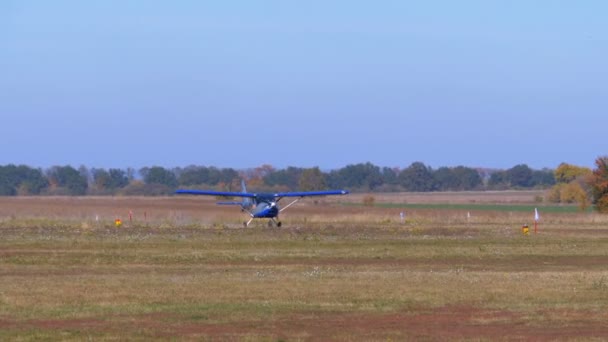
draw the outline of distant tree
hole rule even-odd
[[[280,186],[284,186],[293,191],[299,188],[299,184],[300,178],[303,172],[304,168],[293,167],[291,166],[286,169],[276,170],[266,175],[263,180],[264,184],[271,187]]]
[[[15,196],[17,193],[16,188],[12,186],[6,182],[0,182],[0,196]]]
[[[381,172],[382,180],[384,184],[393,185],[398,185],[399,183],[398,174],[399,176],[399,169],[397,168],[383,167]]]
[[[23,176],[21,183],[18,188],[18,193],[24,195],[36,195],[41,194],[43,190],[47,188],[48,182],[41,169],[35,169],[21,164],[18,168]]]
[[[132,167],[128,167],[126,170],[126,175],[129,183],[135,180],[135,176],[137,171],[133,168]]]
[[[596,166],[591,177],[590,176],[589,184],[591,185],[593,202],[595,205],[597,210],[602,213],[608,213],[608,156],[607,156],[597,158],[595,162]]]
[[[448,167],[441,167],[433,172],[433,177],[437,186],[437,190],[442,191],[446,191],[451,190],[453,186],[456,182],[454,179],[454,175],[452,174],[452,170]]]
[[[162,167],[154,166],[141,173],[144,174],[144,182],[147,184],[158,184],[167,186],[169,188],[176,188],[178,184],[177,178],[175,176],[173,172]]]
[[[437,190],[448,191],[457,191],[472,190],[482,185],[482,180],[478,172],[475,169],[459,166],[454,168],[442,167],[433,172],[433,177],[436,183]]]
[[[531,185],[534,187],[540,187],[544,188],[555,185],[556,183],[554,171],[549,169],[543,169],[541,170],[534,170],[532,174]]]
[[[379,167],[368,162],[363,164],[348,165],[342,169],[331,171],[328,176],[328,183],[331,188],[354,188],[373,191],[374,189],[383,184],[383,178]]]
[[[110,187],[113,189],[123,188],[129,184],[129,178],[126,171],[122,170],[123,169],[110,168],[108,172],[111,180]]]
[[[495,171],[491,173],[489,178],[488,181],[488,188],[490,189],[497,190],[501,190],[508,189],[510,185],[507,178],[507,173],[503,170],[498,170],[500,171]]]
[[[520,164],[515,166],[510,169],[506,170],[506,177],[511,188],[512,187],[517,187],[526,188],[531,187],[532,183],[532,178],[533,172],[531,168],[524,164]]]
[[[106,190],[110,188],[111,180],[109,172],[104,169],[92,169],[91,171],[93,175],[93,183],[96,189],[100,191]]]
[[[253,178],[257,178],[262,179],[276,170],[272,165],[268,164],[264,164],[260,166],[255,168],[253,172],[254,172]]]
[[[107,171],[104,169],[92,169],[91,172],[93,176],[93,183],[96,189],[100,191],[104,191],[104,190],[113,192],[114,190],[122,188],[129,184],[129,180],[127,176],[126,172],[120,169],[110,169]]]
[[[10,164],[12,165],[0,166],[0,196],[27,195],[33,195],[40,194],[42,190],[48,186],[48,182],[40,169],[34,169],[24,165],[17,166]]]
[[[453,169],[455,176],[458,181],[456,188],[458,190],[473,190],[483,185],[483,181],[479,172],[475,169],[467,167],[462,166],[458,166]]]
[[[212,184],[209,182],[210,176],[209,178],[210,173],[208,167],[196,166],[189,166],[182,170],[179,175],[178,180],[178,184],[185,186],[192,186],[204,184]]]
[[[432,191],[435,190],[435,181],[432,173],[432,169],[420,162],[413,162],[409,167],[405,169],[400,173],[399,178],[401,184],[407,191],[422,192]]]
[[[304,169],[300,178],[299,182],[299,186],[300,190],[305,191],[311,191],[322,190],[326,188],[326,182],[325,177],[318,167],[313,167],[315,168]]]
[[[15,196],[17,193],[17,187],[21,181],[21,177],[18,173],[16,165],[9,165],[5,166],[0,166],[0,196]]]
[[[208,184],[212,185],[216,185],[222,182],[222,172],[219,168],[213,167],[209,167],[208,170]]]
[[[48,181],[61,189],[64,189],[66,194],[71,195],[84,195],[88,187],[88,179],[77,170],[70,166],[54,166],[47,171]],[[59,190],[59,194],[64,193]]]
[[[231,184],[235,183],[239,185],[240,187],[240,178],[239,174],[235,169],[231,168],[222,168],[220,171],[220,181],[226,184]]]

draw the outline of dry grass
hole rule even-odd
[[[563,213],[544,215],[540,233],[523,236],[520,231],[521,222],[531,222],[530,214],[486,211],[474,214],[469,221],[461,210],[419,210],[408,212],[406,223],[399,222],[398,209],[340,206],[336,203],[322,207],[309,202],[293,208],[283,218],[286,228],[268,229],[264,223],[242,230],[238,209],[213,206],[213,201],[188,198],[28,198],[0,200],[0,339],[38,340],[127,339],[315,340],[522,339],[546,340],[565,339],[602,339],[608,336],[606,305],[608,298],[608,224],[604,215]],[[119,214],[128,224],[119,230],[112,226],[113,218]],[[128,223],[128,210],[134,212],[135,222]],[[140,212],[146,211],[146,221],[141,219]]]

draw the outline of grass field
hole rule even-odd
[[[397,194],[375,195],[377,207],[361,207],[361,194],[313,202],[308,200],[289,209],[282,218],[284,228],[267,228],[264,220],[244,230],[239,209],[213,206],[214,199],[188,198],[0,198],[0,340],[165,340],[169,339],[274,341],[325,340],[605,340],[608,334],[608,216],[569,210],[547,211],[535,201],[536,193],[452,194]],[[533,212],[514,210],[511,206],[539,207],[542,220],[537,234],[533,234]],[[521,232],[521,224],[529,224],[532,232],[525,237]],[[114,228],[113,219],[122,218],[124,227]],[[405,222],[400,221],[399,212],[406,211]]]

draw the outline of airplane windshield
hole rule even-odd
[[[271,202],[275,201],[275,199],[273,195],[267,194],[258,194],[256,199],[257,199],[258,202]]]

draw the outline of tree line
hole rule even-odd
[[[325,172],[316,167],[310,168],[288,167],[284,169],[277,169],[270,165],[263,165],[254,169],[240,170],[193,165],[183,168],[145,167],[138,170],[113,168],[109,169],[65,166],[54,166],[48,169],[34,168],[23,165],[10,165],[0,166],[0,195],[6,196],[25,195],[164,195],[169,194],[179,187],[204,188],[211,188],[228,191],[240,191],[240,179],[245,179],[251,188],[257,191],[277,191],[318,190],[328,188],[345,188],[357,192],[387,192],[410,191],[419,192],[548,188],[556,183],[553,169],[534,170],[525,165],[519,165],[506,170],[490,170],[476,169],[463,166],[432,168],[420,162],[416,162],[403,169],[398,168],[380,167],[368,162],[350,165],[342,168]]]
[[[596,170],[563,163],[554,170],[550,169],[535,170],[522,163],[508,169],[498,170],[464,167],[466,166],[432,168],[420,162],[415,162],[405,168],[380,167],[370,163],[351,164],[337,170],[323,171],[316,167],[311,168],[289,167],[280,170],[266,164],[252,169],[242,170],[192,165],[184,168],[145,167],[138,170],[113,168],[109,169],[65,166],[54,166],[46,169],[34,168],[24,165],[0,165],[0,196],[53,195],[127,195],[153,196],[170,194],[178,187],[198,189],[213,189],[225,191],[240,191],[240,180],[245,178],[250,189],[257,191],[310,191],[331,188],[346,188],[353,192],[398,192],[405,191],[418,192],[525,189],[547,189],[547,201],[557,203],[578,203],[584,211],[592,203],[599,209],[608,212],[608,157],[601,157],[596,160]]]

